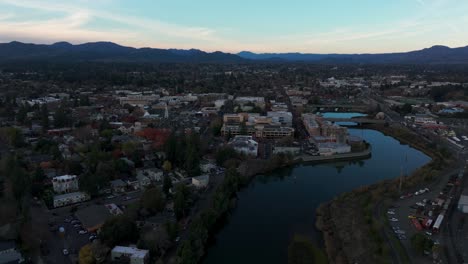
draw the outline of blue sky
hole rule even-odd
[[[468,45],[468,33],[466,29],[468,22],[468,1],[464,0],[285,0],[233,0],[229,1],[217,0],[76,0],[0,0],[0,42],[8,42],[14,40],[37,43],[53,43],[59,41],[68,41],[72,43],[80,43],[92,41],[111,41],[124,45],[139,47],[178,48],[196,48],[209,51],[219,50],[229,52],[248,50],[256,52],[359,53],[374,53],[416,50],[434,45],[444,45],[455,47]]]

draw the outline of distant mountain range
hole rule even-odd
[[[244,58],[254,60],[273,60],[296,61],[330,63],[360,63],[383,64],[468,64],[468,46],[457,48],[451,48],[444,46],[435,46],[421,50],[408,52],[396,53],[370,54],[315,54],[293,53],[261,53],[259,54],[246,51],[238,53],[238,55]]]
[[[245,61],[245,59],[233,54],[218,52],[214,52],[210,53],[194,49],[188,50],[166,49],[144,48],[135,48],[122,46],[111,42],[97,42],[75,45],[65,42],[59,42],[51,45],[37,44],[28,44],[14,41],[14,42],[0,44],[0,62],[42,61],[63,62],[96,61],[142,62],[169,63],[236,63]]]
[[[59,42],[51,45],[37,44],[30,44],[15,41],[8,43],[0,43],[0,62],[15,62],[38,61],[61,62],[100,61],[117,62],[142,62],[165,63],[246,63],[254,61],[275,62],[300,62],[323,63],[359,63],[382,64],[468,64],[468,47],[452,48],[441,46],[435,46],[421,50],[401,53],[367,54],[315,54],[293,53],[255,53],[244,51],[237,54],[224,53],[219,51],[210,53],[195,49],[186,50],[172,49],[138,48],[126,47],[110,42],[97,42],[75,45],[65,42]]]

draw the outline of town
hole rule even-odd
[[[300,164],[365,161],[373,155],[374,146],[358,135],[349,133],[350,128],[374,129],[398,138],[391,130],[406,135],[418,135],[404,142],[420,149],[429,149],[442,158],[437,173],[428,172],[423,175],[425,180],[410,185],[410,175],[394,175],[397,195],[377,206],[375,219],[385,218],[380,228],[391,253],[381,253],[384,258],[390,255],[400,263],[407,259],[415,263],[451,263],[467,261],[465,216],[468,211],[468,191],[464,168],[467,161],[468,129],[466,120],[468,108],[468,79],[460,71],[449,72],[435,67],[430,71],[407,67],[393,68],[364,66],[262,65],[206,65],[194,66],[162,65],[153,69],[117,67],[112,74],[88,78],[92,71],[77,69],[40,70],[3,69],[0,73],[1,100],[0,111],[1,196],[0,201],[0,263],[198,263],[206,253],[210,239],[235,205],[236,194],[257,175]],[[364,260],[353,256],[350,260]]]

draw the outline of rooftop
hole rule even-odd
[[[90,228],[95,227],[102,224],[108,219],[112,216],[108,209],[103,205],[90,205],[90,206],[80,209],[75,213],[76,217],[80,220],[85,228]]]
[[[85,193],[81,192],[71,192],[73,193],[69,193],[57,195],[54,196],[54,200],[58,200],[65,199],[77,196],[78,195],[86,195]]]
[[[119,253],[131,255],[131,256],[139,258],[145,258],[145,256],[149,254],[149,252],[148,250],[140,249],[133,247],[117,246],[112,249],[112,252],[117,252]]]

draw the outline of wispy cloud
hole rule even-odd
[[[75,5],[67,4],[59,2],[20,0],[0,0],[0,3],[6,4],[14,6],[48,12],[57,12],[66,17],[58,19],[43,21],[25,21],[23,25],[31,27],[33,23],[38,27],[40,26],[53,28],[56,30],[61,29],[81,32],[88,36],[93,36],[97,34],[101,35],[101,39],[105,38],[110,39],[116,36],[112,32],[108,35],[108,30],[104,30],[100,31],[87,29],[83,26],[87,23],[96,18],[120,23],[129,26],[134,27],[149,34],[159,34],[165,36],[187,39],[202,40],[216,40],[215,34],[215,30],[209,28],[186,26],[160,21],[156,19],[148,19],[117,14],[99,10],[90,9]],[[53,35],[58,35],[61,33],[68,34],[62,31]],[[3,25],[3,29],[8,25]],[[11,24],[13,27],[15,24]]]

